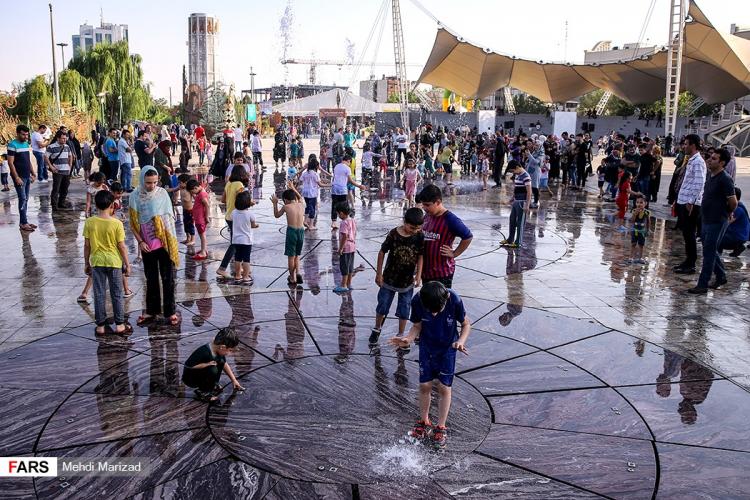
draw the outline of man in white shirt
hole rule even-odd
[[[38,182],[43,183],[48,182],[48,172],[45,163],[46,148],[50,143],[48,129],[45,124],[41,124],[36,131],[32,133],[31,140],[32,152],[37,164]]]
[[[700,214],[704,186],[706,179],[706,164],[700,153],[701,141],[699,136],[695,134],[690,134],[685,137],[686,144],[685,148],[686,154],[689,158],[682,181],[679,187],[676,210],[678,218],[678,225],[682,232],[685,244],[685,260],[672,268],[677,274],[692,274],[696,271],[695,266],[697,254],[696,232]]]
[[[408,148],[409,143],[408,138],[404,132],[402,128],[398,128],[397,133],[394,138],[396,149],[396,165],[399,169],[401,166],[401,160],[405,155]]]
[[[235,146],[235,151],[242,151],[243,133],[243,131],[239,124],[237,124],[233,131]]]

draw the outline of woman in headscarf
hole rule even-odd
[[[166,189],[171,187],[171,176],[174,171],[171,156],[171,142],[167,140],[163,140],[159,142],[154,155],[154,162],[159,178],[159,182],[160,186]]]
[[[140,183],[137,189],[131,193],[129,200],[130,225],[141,250],[146,280],[146,312],[138,318],[137,325],[149,324],[161,312],[170,325],[177,325],[180,321],[176,311],[175,298],[174,294],[176,269],[179,264],[178,246],[171,198],[165,189],[158,186],[159,173],[153,166],[147,166],[140,172]],[[160,295],[163,287],[163,297]]]

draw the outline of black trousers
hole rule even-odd
[[[253,162],[257,165],[263,166],[262,152],[259,151],[257,152],[254,151],[252,154],[253,154]]]
[[[331,197],[332,208],[331,209],[331,217],[332,221],[336,221],[338,216],[337,210],[337,205],[342,202],[347,202],[347,195],[338,195],[332,194]]]
[[[52,177],[53,183],[50,198],[52,208],[55,209],[59,207],[65,203],[68,193],[70,182],[70,174],[52,173]]]
[[[146,313],[149,315],[157,315],[161,311],[164,317],[169,317],[175,314],[176,307],[175,302],[175,276],[176,272],[167,250],[163,248],[158,249],[150,252],[143,252],[142,256],[143,260],[144,271],[146,279]]]
[[[696,236],[700,219],[700,206],[694,206],[689,214],[686,205],[678,204],[676,209],[678,218],[678,225],[682,232],[684,240],[686,257],[683,263],[683,267],[694,268],[697,260],[697,247]]]
[[[218,365],[200,369],[192,369],[185,366],[183,373],[182,380],[185,385],[192,388],[196,388],[202,391],[207,392],[211,392],[219,382],[221,374],[223,370],[223,364],[217,364]]]
[[[499,160],[501,161],[497,161],[494,165],[493,172],[493,180],[497,186],[501,184],[501,182],[502,171],[504,164],[504,160]]]

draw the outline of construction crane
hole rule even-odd
[[[309,83],[313,85],[317,84],[317,66],[338,66],[339,68],[346,66],[354,66],[357,64],[351,61],[339,60],[311,59],[305,59],[289,58],[280,60],[282,65],[294,64],[299,65],[309,65]],[[376,66],[389,67],[393,67],[395,66],[394,62],[372,62],[368,63],[362,63],[372,67]],[[408,66],[420,67],[420,65],[410,65]]]

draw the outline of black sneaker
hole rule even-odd
[[[676,269],[674,272],[677,274],[694,274],[697,270],[693,267],[684,267],[682,268]]]
[[[717,289],[724,285],[728,282],[726,278],[727,277],[725,277],[721,279],[717,278],[713,283],[709,284],[709,288],[716,290]]]
[[[371,328],[371,334],[368,340],[369,345],[374,345],[378,343],[379,337],[381,333],[380,329],[373,328],[372,330]]]
[[[729,254],[731,257],[737,257],[741,254],[746,250],[746,248],[744,244],[742,244],[738,246]]]
[[[697,294],[695,295],[702,294],[707,294],[708,289],[703,287],[696,286],[686,291],[690,294]]]

